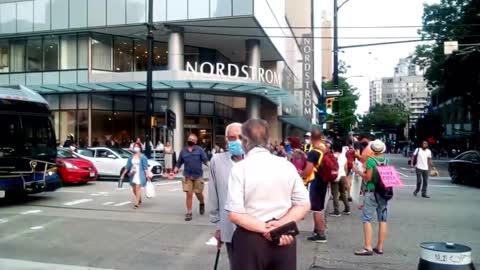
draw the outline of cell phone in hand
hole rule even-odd
[[[299,234],[299,231],[296,222],[292,221],[292,222],[287,223],[269,232],[273,243],[277,244],[277,246],[280,242],[280,239],[282,235],[289,235],[294,237],[295,236]]]

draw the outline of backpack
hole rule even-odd
[[[322,165],[320,168],[319,172],[324,182],[330,183],[331,182],[335,182],[339,173],[339,167],[337,159],[333,153],[333,152],[330,151],[324,155]]]
[[[380,175],[377,169],[377,173],[380,179],[379,180],[376,184],[375,182],[375,193],[379,195],[382,198],[387,201],[393,198],[393,188],[391,187],[386,187],[383,182]],[[384,162],[379,162],[377,159],[373,158],[377,164],[377,166],[387,166],[387,159],[384,160]]]
[[[303,171],[307,163],[307,160],[304,154],[300,154],[296,152],[294,152],[291,159],[291,163],[294,165],[298,172],[299,172]]]
[[[349,149],[346,153],[347,163],[347,167],[349,171],[353,169],[353,167],[355,159],[355,150],[353,149]]]

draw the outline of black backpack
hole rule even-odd
[[[385,187],[382,180],[380,179],[379,180],[376,184],[375,182],[375,193],[379,195],[382,198],[387,201],[393,198],[394,195],[392,187]],[[383,166],[387,165],[387,159],[385,158],[384,162],[379,162],[377,159],[373,158],[377,164],[377,166]],[[378,175],[378,170],[377,173]],[[380,174],[379,177],[380,178]]]

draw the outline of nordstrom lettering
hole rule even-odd
[[[313,81],[313,56],[312,39],[310,35],[304,35],[301,50],[302,48],[303,59],[303,63],[302,67],[303,71],[303,83],[302,81],[303,87],[303,115],[308,118],[312,118],[313,114],[313,99],[312,95]]]
[[[186,64],[186,71],[191,72],[197,72],[221,76],[225,76],[233,78],[238,78],[240,77],[248,79],[252,78],[251,74],[257,73],[257,77],[260,82],[280,86],[280,82],[279,77],[277,73],[273,71],[268,69],[258,68],[251,66],[244,65],[240,67],[234,64],[227,64],[219,63],[213,64],[208,62],[204,62],[200,64],[197,62],[192,63],[188,62]]]

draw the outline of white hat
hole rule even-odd
[[[307,132],[305,135],[305,137],[311,137],[311,132]]]
[[[377,153],[381,153],[385,152],[386,145],[385,147],[385,145],[381,140],[377,139],[370,143],[370,148],[371,148],[373,152]]]

